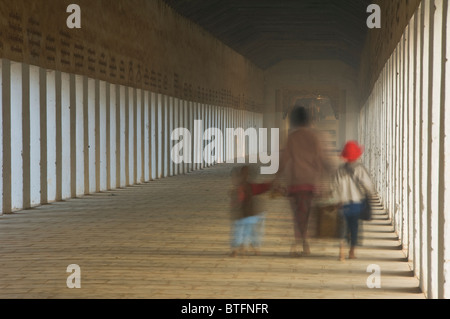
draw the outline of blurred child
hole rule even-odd
[[[231,246],[232,250],[231,254],[232,258],[240,253],[245,253],[247,245],[250,245],[255,254],[259,254],[259,249],[261,244],[262,228],[265,218],[264,213],[257,211],[254,196],[260,194],[267,192],[271,187],[271,183],[251,183],[248,181],[249,177],[249,166],[238,167],[232,170],[232,182],[233,186],[230,193],[231,197],[231,217],[233,222],[231,232]]]
[[[341,155],[346,164],[341,165],[334,177],[333,184],[333,192],[341,207],[340,214],[344,218],[345,222],[341,230],[341,239],[339,257],[340,261],[345,260],[345,239],[347,238],[350,244],[349,259],[355,259],[355,247],[357,246],[358,234],[358,228],[361,214],[366,204],[363,199],[367,196],[371,197],[376,192],[375,187],[364,165],[357,161],[363,153],[363,147],[359,145],[356,141],[348,141],[345,145]]]

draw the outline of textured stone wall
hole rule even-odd
[[[40,0],[36,1],[16,0],[0,0],[0,57],[49,69],[84,75],[113,83],[140,88],[192,101],[255,111],[262,103],[263,72],[240,55],[214,38],[196,25],[175,13],[159,0],[129,0],[125,1],[87,0]],[[66,24],[66,19],[71,14],[66,12],[67,5],[77,3],[81,9],[81,29],[69,29]]]

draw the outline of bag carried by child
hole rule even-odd
[[[350,176],[355,183],[359,186],[358,188],[362,191],[364,195],[363,204],[363,208],[360,215],[359,219],[366,221],[371,221],[372,219],[372,209],[368,193],[367,193],[359,180],[355,175],[353,171],[348,167],[350,166],[345,165],[345,167]]]

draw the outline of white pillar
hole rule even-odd
[[[189,112],[189,105],[188,101],[184,100],[183,101],[183,106],[182,104],[183,114],[183,127],[188,129],[191,132],[189,124],[190,123]],[[185,174],[189,172],[190,170],[190,163],[184,163],[183,166],[183,173]],[[192,141],[189,141],[189,143],[192,143]]]
[[[88,93],[87,91],[88,99],[88,116],[87,114],[88,122],[88,149],[89,165],[88,169],[89,173],[89,188],[88,193],[96,193],[96,165],[95,167],[96,159],[96,142],[95,133],[96,129],[95,122],[95,98],[96,100],[95,91],[95,80],[90,78],[88,80]]]
[[[405,129],[406,115],[407,113],[405,93],[405,79],[406,75],[405,68],[405,34],[403,34],[400,44],[399,66],[400,74],[399,111],[399,145],[398,143],[399,151],[399,202],[399,223],[400,237],[403,249],[407,248],[406,225],[407,225],[406,221],[407,203],[405,199],[406,191],[406,181],[405,177],[407,165],[405,161],[405,151],[406,147],[405,138],[406,134]]]
[[[61,147],[61,151],[62,155],[61,160],[61,193],[62,199],[66,199],[71,197],[71,162],[70,143],[71,139],[70,124],[70,74],[62,72],[61,75],[61,141],[62,139]]]
[[[428,212],[428,174],[429,170],[428,151],[428,126],[429,118],[428,114],[430,90],[431,85],[430,80],[431,58],[430,50],[432,45],[431,32],[431,1],[422,3],[423,17],[423,43],[422,45],[423,55],[421,72],[422,76],[422,101],[423,103],[421,107],[422,125],[421,159],[422,182],[421,185],[421,205],[422,209],[421,213],[422,217],[421,222],[423,231],[421,240],[422,246],[422,252],[421,269],[423,269],[423,275],[420,282],[422,291],[428,295],[429,267],[428,259],[429,257],[429,235]]]
[[[106,124],[107,119],[106,114],[106,109],[110,107],[106,103],[106,83],[103,81],[99,81],[98,85],[99,85],[99,103],[98,116],[99,120],[98,135],[98,142],[99,140],[98,148],[99,156],[98,154],[99,162],[98,166],[99,174],[99,182],[98,189],[101,191],[107,190],[107,164],[106,155],[107,151],[106,136],[107,135]]]
[[[30,141],[30,206],[38,206],[41,202],[40,189],[41,191],[40,170],[40,164],[41,160],[40,151],[40,108],[40,88],[39,67],[34,66],[30,66],[30,105],[29,103],[30,111],[29,121],[30,129],[29,131],[30,135],[29,143]]]
[[[158,148],[157,155],[158,168],[157,171],[157,178],[162,178],[163,176],[163,171],[164,167],[163,162],[164,158],[163,153],[164,148],[163,141],[164,143],[163,136],[164,132],[163,121],[163,106],[162,95],[158,93],[157,98],[157,150]]]
[[[221,131],[223,133],[224,141],[223,145],[222,146],[218,151],[219,152],[219,156],[218,163],[220,164],[224,162],[224,158],[223,153],[224,155],[224,149],[226,146],[225,136],[226,136],[224,127],[223,114],[223,110],[224,110],[223,106],[219,106],[217,109],[217,119],[218,127]]]
[[[414,78],[415,68],[414,70],[415,54],[414,50],[415,46],[414,27],[415,29],[414,18],[411,18],[408,28],[408,45],[407,49],[408,59],[408,119],[408,156],[407,154],[408,166],[408,212],[409,217],[408,220],[408,258],[414,262],[415,258],[415,243],[414,239],[415,235],[415,230],[414,225],[415,221],[414,190],[414,177],[415,173],[414,168],[414,148],[416,143],[415,126],[415,102],[414,98],[415,94]]]
[[[396,208],[395,212],[396,218],[396,228],[401,240],[402,236],[402,214],[401,205],[402,191],[401,159],[401,149],[402,142],[401,138],[402,102],[401,96],[402,94],[402,89],[401,85],[402,81],[401,56],[401,44],[397,50],[396,64],[397,72],[396,89],[397,93],[396,94],[396,155],[395,159],[396,165],[396,174],[395,178],[396,182],[396,197],[395,202]]]
[[[76,132],[76,122],[77,118],[76,109],[77,102],[76,89],[76,83],[75,74],[69,74],[69,84],[70,88],[69,93],[69,129],[70,135],[68,143],[69,144],[70,168],[69,172],[70,176],[69,186],[70,194],[70,198],[76,197],[76,193],[77,173],[76,169],[77,161],[76,155],[77,151],[76,146],[76,141],[77,137]]]
[[[172,147],[171,134],[173,130],[174,114],[174,105],[175,101],[173,97],[168,97],[168,129],[166,133],[167,135],[167,150],[166,148],[167,156],[168,172],[168,176],[173,176],[174,174],[174,163],[171,158],[171,149]]]
[[[75,82],[74,86],[75,90],[75,114],[76,132],[71,132],[76,135],[75,137],[76,143],[75,147],[76,151],[75,159],[76,165],[76,191],[75,189],[76,196],[80,196],[84,194],[85,190],[84,178],[85,176],[84,169],[84,109],[83,105],[84,99],[83,76],[77,75],[74,77]]]
[[[415,232],[414,243],[415,251],[414,266],[415,274],[419,279],[422,278],[421,259],[422,252],[421,237],[422,230],[421,223],[420,193],[421,177],[421,161],[420,152],[422,139],[421,120],[421,96],[422,92],[421,73],[422,60],[421,49],[421,39],[422,27],[420,13],[422,8],[418,7],[414,16],[415,22],[414,32],[415,38],[414,48],[415,60],[414,66],[415,74],[415,123],[414,128],[415,132],[414,155],[414,180],[413,184],[414,198],[414,226]]]
[[[194,165],[193,169],[197,171],[200,167],[200,164],[199,164],[201,156],[200,147],[201,149],[201,144],[199,144],[199,136],[200,132],[199,127],[195,125],[195,121],[196,121],[200,120],[199,111],[199,105],[196,101],[192,104],[193,108],[193,123],[192,121],[193,132],[192,136],[193,142],[193,161]]]
[[[110,100],[109,107],[109,137],[110,135],[109,144],[109,166],[110,182],[109,188],[114,189],[118,186],[117,181],[118,183],[117,164],[117,156],[118,136],[121,137],[118,133],[117,122],[118,98],[118,85],[112,84],[111,83],[109,91]]]
[[[172,98],[166,95],[164,95],[164,136],[163,134],[164,141],[164,177],[166,177],[170,176],[171,172],[171,168],[170,149],[170,136],[169,130],[170,132],[171,118],[171,104]]]
[[[23,147],[21,156],[23,169],[22,173],[23,181],[22,189],[23,195],[21,208],[26,209],[31,206],[30,201],[30,192],[31,194],[30,184],[30,118],[30,66],[26,64],[22,64],[22,111],[21,115],[22,125],[22,143]]]
[[[135,179],[134,183],[141,183],[143,174],[142,169],[142,151],[143,153],[142,144],[143,135],[142,132],[142,89],[137,89],[135,95],[136,98],[135,107],[134,123],[135,127],[134,131],[135,133],[134,141],[134,145],[135,151],[134,152],[135,160],[134,158]]]
[[[178,111],[179,117],[177,127],[187,128],[186,121],[185,105],[185,101],[180,99],[179,102]],[[184,162],[179,165],[178,166],[178,174],[185,174],[186,172],[186,162],[185,164]]]
[[[227,128],[234,128],[234,109],[230,108],[228,108],[227,111]],[[226,149],[230,152],[227,152],[227,161],[234,161],[234,156],[236,153],[235,151],[231,152],[232,148],[232,139],[228,137],[227,142],[228,148]]]
[[[211,126],[211,105],[207,104],[205,106],[205,119],[206,125],[204,129],[204,131],[208,128],[212,127]],[[211,152],[207,152],[209,153],[203,155],[204,160],[206,156],[206,159],[204,165],[205,167],[209,167],[211,162]],[[204,141],[203,148],[204,151],[208,143],[208,141]]]
[[[206,131],[207,129],[211,128],[212,124],[211,123],[212,116],[211,118],[211,105],[207,104],[206,106],[205,104],[205,119],[206,125],[204,130]],[[211,152],[209,152],[206,155],[205,167],[209,167],[211,162]],[[206,149],[205,148],[208,143],[208,141],[204,141],[204,145],[203,143],[204,148],[202,149]]]
[[[11,210],[14,211],[21,209],[23,206],[23,171],[22,150],[23,150],[22,139],[22,64],[15,62],[11,62],[11,83],[10,87],[11,115]]]
[[[438,298],[442,296],[442,262],[439,255],[441,236],[443,237],[441,225],[441,202],[442,200],[439,187],[439,181],[441,177],[440,159],[438,155],[441,151],[440,135],[441,133],[441,109],[444,107],[442,99],[443,69],[443,57],[442,53],[443,35],[443,0],[435,0],[434,3],[433,50],[433,60],[432,67],[433,71],[432,84],[432,102],[430,106],[429,139],[430,180],[429,195],[430,210],[429,225],[431,232],[429,271],[430,271],[429,294],[429,298]]]
[[[395,139],[396,127],[395,129],[396,113],[396,102],[395,98],[396,94],[396,65],[395,54],[391,58],[391,68],[390,72],[391,74],[390,89],[391,93],[390,102],[390,128],[391,126],[390,135],[390,196],[389,215],[391,219],[395,220],[395,148],[396,143]]]
[[[181,115],[179,105],[180,107],[180,101],[178,98],[174,98],[173,103],[173,120],[172,127],[169,133],[169,139],[174,129],[181,127],[180,123],[181,119]],[[171,162],[173,166],[173,175],[177,175],[182,172],[181,171],[180,166],[183,163],[177,164],[175,164],[171,157]],[[170,152],[174,144],[174,141],[171,141],[170,148]]]
[[[126,93],[128,89],[121,85],[119,89],[120,95],[119,107],[119,111],[120,127],[118,128],[120,131],[120,154],[119,158],[120,166],[120,186],[124,188],[127,184],[127,175],[126,171],[128,170],[127,163],[126,159],[128,155],[126,152],[127,151],[126,146],[127,135],[126,132],[126,109],[128,105]]]
[[[150,98],[150,135],[151,167],[151,180],[157,179],[158,173],[158,132],[157,128],[158,124],[158,117],[157,119],[158,114],[157,95],[151,91],[149,98]]]
[[[402,147],[402,191],[403,195],[402,202],[403,223],[402,228],[402,245],[407,258],[411,257],[408,255],[409,249],[409,220],[410,216],[409,195],[409,185],[408,183],[410,171],[409,164],[409,136],[410,114],[409,91],[409,62],[408,58],[409,46],[409,26],[407,26],[404,35],[404,40],[402,44],[402,58],[403,62],[402,64],[403,68],[402,72],[403,76],[403,80],[402,84],[403,88],[403,98],[402,109],[403,115],[402,134],[403,138]]]
[[[194,127],[195,109],[195,105],[193,102],[189,101],[188,104],[187,109],[188,107],[188,120],[189,124],[188,128],[192,135],[193,132],[194,134]],[[194,161],[195,147],[194,147],[192,151],[191,159],[191,163],[189,165],[189,172],[191,172],[196,169],[196,165]]]
[[[145,177],[148,170],[148,157],[145,156],[146,150],[148,154],[148,144],[144,144],[148,141],[148,137],[146,140],[146,129],[149,129],[146,125],[148,122],[148,110],[145,109],[146,105],[145,104],[147,92],[145,90],[141,90],[141,98],[140,121],[140,128],[141,126],[140,135],[140,176],[141,174],[140,181],[142,183],[148,181]],[[148,177],[148,172],[147,175]]]
[[[55,81],[56,71],[49,71],[46,78],[47,92],[47,97],[46,101],[47,107],[47,190],[48,202],[52,202],[56,200],[56,94],[55,89],[56,85]]]
[[[135,98],[134,89],[130,87],[127,87],[128,95],[128,119],[127,124],[128,122],[127,138],[128,150],[126,156],[128,166],[127,169],[128,175],[127,186],[135,184],[134,174],[135,170],[134,165],[134,160],[135,158],[134,153],[135,149],[134,146],[135,128],[134,124],[135,108],[134,109],[135,103]]]
[[[205,144],[203,140],[203,132],[207,124],[205,120],[205,106],[203,103],[199,103],[198,108],[198,119],[202,121],[203,125],[201,129],[197,131],[197,135],[199,139],[200,142],[198,152],[199,150],[199,160],[200,164],[199,165],[199,169],[203,169],[205,164],[203,151],[204,149]]]
[[[131,169],[130,168],[130,151],[130,114],[132,111],[130,112],[130,108],[132,107],[132,103],[130,103],[130,99],[132,99],[132,93],[130,98],[130,89],[129,87],[125,87],[125,119],[124,117],[125,123],[124,122],[125,132],[125,167],[125,185],[128,186],[130,185],[130,178],[131,180],[130,173]]]
[[[448,40],[448,36],[450,33],[449,24],[450,26],[450,7],[448,2],[444,4],[444,8],[446,11],[446,21],[444,22],[445,30],[447,37],[446,46],[445,75],[445,89],[444,87],[445,96],[444,109],[444,116],[443,123],[445,123],[443,129],[444,137],[440,144],[443,146],[443,162],[444,164],[442,177],[443,183],[443,207],[442,209],[444,213],[443,230],[444,248],[443,257],[444,261],[443,270],[444,275],[443,292],[443,298],[448,299],[450,298],[450,108],[447,106],[450,105],[450,64],[449,60],[450,56],[450,41]]]
[[[151,180],[151,159],[150,154],[151,156],[150,146],[151,148],[150,142],[151,138],[150,133],[150,112],[149,95],[149,91],[143,91],[143,135],[143,181],[147,181]]]
[[[162,100],[162,130],[161,134],[162,142],[162,177],[167,177],[169,173],[169,169],[168,165],[169,163],[168,140],[168,129],[169,131],[168,124],[169,111],[168,104],[168,98],[165,94],[161,96]]]
[[[48,164],[47,151],[48,147],[47,124],[47,70],[40,68],[39,71],[39,78],[40,102],[39,100],[40,108],[40,158],[40,196],[42,205],[48,203],[47,179],[48,175],[47,168]],[[0,184],[2,180],[0,177]],[[1,67],[1,61],[0,63],[0,69]],[[2,132],[0,129],[0,135]],[[0,162],[2,157],[0,156]],[[2,140],[0,137],[0,141]]]
[[[435,182],[440,180],[440,165],[439,161],[440,147],[439,139],[440,135],[440,127],[442,68],[442,20],[443,0],[434,0],[434,6],[433,37],[432,41],[433,45],[432,68],[432,79],[431,102],[429,109],[429,151],[429,164],[430,162],[428,197],[429,201],[429,208],[430,212],[428,221],[429,223],[430,237],[429,248],[430,252],[429,257],[429,283],[428,293],[430,298],[438,298],[439,272],[438,256],[439,244],[439,207],[440,203],[439,192],[439,183]]]
[[[386,178],[386,193],[385,197],[386,205],[385,207],[387,210],[389,218],[391,217],[390,205],[391,201],[391,196],[392,188],[391,190],[392,181],[391,177],[392,167],[392,130],[392,111],[393,107],[392,102],[392,76],[393,78],[392,69],[392,55],[387,62],[387,85],[386,108],[387,127],[386,144],[386,157],[387,161]]]

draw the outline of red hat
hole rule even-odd
[[[345,144],[345,145],[342,151],[341,156],[349,162],[353,162],[357,160],[362,155],[363,151],[363,147],[359,145],[356,141],[350,141]]]

